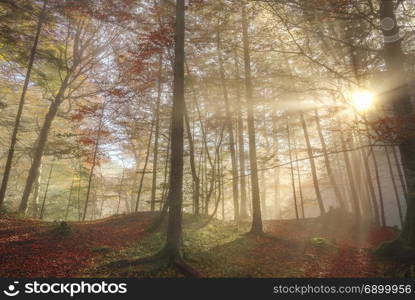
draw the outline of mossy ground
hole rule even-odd
[[[336,232],[336,240],[324,230],[317,234],[323,227],[318,219],[299,221],[273,221],[265,222],[266,235],[257,237],[245,234],[249,231],[249,223],[242,223],[238,229],[233,223],[216,220],[201,228],[206,222],[206,218],[202,217],[197,218],[186,215],[184,220],[183,245],[183,257],[188,264],[206,278],[309,277],[375,277],[404,276],[407,266],[377,260],[371,252],[377,246],[369,241],[364,241],[359,233],[359,242],[350,239],[352,235],[347,233],[347,228],[342,232]],[[136,259],[150,256],[157,252],[163,245],[165,237],[162,230],[148,235],[124,249],[104,254],[92,268],[87,272],[86,276],[112,277],[159,277],[166,278],[186,276],[174,267],[169,267],[158,261],[121,268],[101,269],[101,266],[114,261]],[[295,233],[302,230],[305,224],[310,228],[307,232]],[[284,233],[274,229],[285,227]],[[391,237],[387,234],[386,240]],[[379,237],[376,242],[380,241]]]

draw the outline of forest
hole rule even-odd
[[[415,278],[415,2],[410,0],[20,0],[0,0],[0,278],[85,277],[184,278],[351,278]]]

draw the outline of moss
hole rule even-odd
[[[314,237],[316,238],[311,238],[310,241],[311,244],[318,247],[332,247],[334,246],[331,242],[324,238],[318,237]]]

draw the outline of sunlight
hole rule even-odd
[[[360,111],[364,111],[369,109],[372,107],[374,99],[374,95],[372,92],[368,91],[364,90],[366,91],[359,91],[354,93],[353,98],[353,103],[356,109]]]

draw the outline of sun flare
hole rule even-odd
[[[356,109],[360,111],[364,111],[369,109],[372,107],[374,100],[374,94],[368,91],[360,91],[353,94],[353,103]]]

